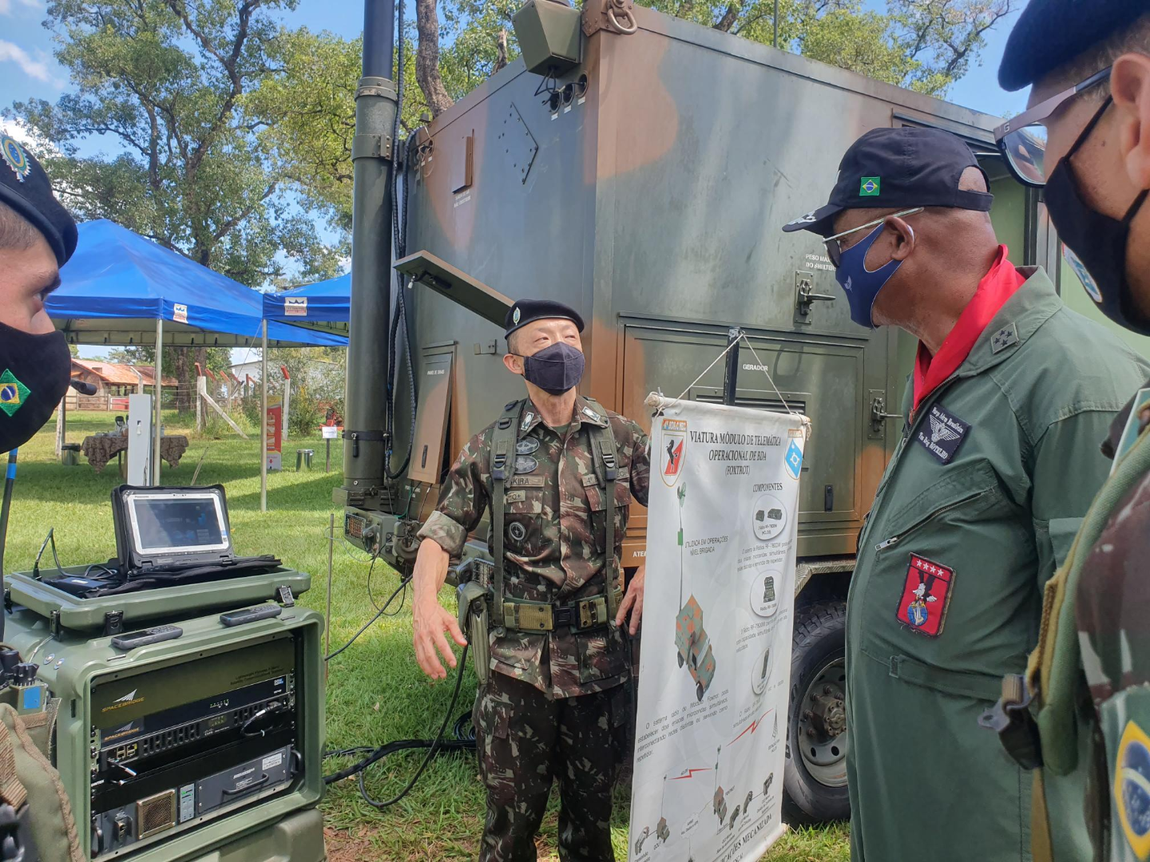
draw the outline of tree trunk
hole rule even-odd
[[[439,68],[439,31],[436,0],[416,0],[418,43],[416,59],[416,78],[434,118],[449,108],[453,103],[444,86]]]
[[[494,71],[498,71],[508,65],[508,49],[507,32],[506,28],[501,28],[497,37],[497,57]]]
[[[739,12],[741,11],[741,3],[737,2],[731,2],[728,6],[719,22],[714,25],[713,29],[729,33],[738,19]]]
[[[170,367],[178,384],[176,392],[176,408],[178,412],[183,413],[191,411],[193,407],[191,394],[194,390],[194,367],[192,363],[191,349],[184,347],[174,348],[171,352],[175,354],[174,361],[169,365],[166,361],[163,367],[165,371]],[[168,359],[170,355],[166,354],[164,358]]]

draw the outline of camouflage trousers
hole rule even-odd
[[[492,673],[489,682],[479,690],[474,711],[480,772],[488,793],[485,825],[479,857],[480,862],[535,862],[537,857],[535,841],[547,804],[553,778],[558,782],[561,804],[559,818],[559,857],[566,862],[614,862],[609,826],[612,809],[612,796],[628,715],[626,686],[617,686],[602,692],[566,698],[549,699],[536,687],[500,673]]]

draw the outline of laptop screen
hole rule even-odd
[[[132,494],[128,499],[129,513],[135,548],[138,554],[150,556],[171,554],[228,551],[230,544],[219,495],[208,492],[157,492]]]

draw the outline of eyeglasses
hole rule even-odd
[[[1048,173],[1045,163],[1047,136],[1046,121],[1071,99],[1088,89],[1109,79],[1112,70],[1108,67],[1096,73],[1078,84],[1051,97],[1007,122],[995,130],[996,143],[1014,177],[1025,185],[1037,188],[1045,186]]]
[[[891,214],[824,239],[828,257],[837,270],[841,265],[843,249],[839,241],[842,238],[868,228],[872,228],[883,223],[889,217],[904,217],[924,212],[924,207],[918,207]]]

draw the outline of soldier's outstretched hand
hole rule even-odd
[[[414,635],[413,640],[416,658],[421,669],[433,680],[446,678],[447,672],[440,660],[440,655],[453,670],[457,665],[456,657],[445,636],[447,631],[459,646],[465,646],[467,642],[459,627],[456,617],[434,599],[428,602],[413,604]]]
[[[629,631],[632,636],[638,633],[642,617],[644,598],[645,564],[640,566],[632,579],[626,594],[621,603],[617,613],[616,624],[622,626],[630,613],[630,622]]]

